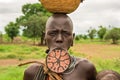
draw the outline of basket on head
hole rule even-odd
[[[78,8],[79,4],[84,0],[40,0],[41,3],[44,7],[45,8],[49,11],[53,13],[67,13],[65,14],[70,13],[74,11]]]

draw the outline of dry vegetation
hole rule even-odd
[[[19,67],[17,66],[18,64],[30,61],[34,61],[38,60],[41,61],[41,59],[45,58],[45,51],[47,48],[43,46],[37,47],[39,46],[35,46],[23,45],[25,44],[21,45],[15,44],[16,45],[11,44],[5,45],[1,44],[3,45],[0,45],[0,76],[0,80],[22,80],[24,71],[28,65],[26,66]],[[70,48],[72,49],[69,50],[70,54],[79,57],[83,57],[87,58],[95,64],[97,71],[100,71],[104,69],[108,69],[116,71],[120,73],[120,45],[103,44],[93,43],[78,43],[73,45],[75,46]],[[5,74],[2,74],[3,73]],[[6,77],[7,76],[9,77]]]
[[[77,53],[78,52],[84,54],[88,57],[90,57],[93,58],[91,57],[96,58],[104,58],[102,59],[106,58],[104,59],[118,58],[120,57],[120,45],[116,45],[106,44],[75,44],[74,47],[71,48],[73,51]]]

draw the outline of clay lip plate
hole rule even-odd
[[[50,51],[47,56],[46,59],[46,64],[49,70],[50,70],[56,73],[62,73],[68,69],[70,65],[71,62],[70,55],[68,54],[69,53],[62,49],[55,49],[51,51]]]

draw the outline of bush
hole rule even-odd
[[[120,67],[120,58],[117,58],[115,59],[114,60],[115,67]]]
[[[76,40],[78,41],[79,40],[79,36],[76,36],[75,39]]]
[[[16,58],[16,55],[14,54],[10,54],[6,56],[8,57],[7,58],[11,59]]]
[[[112,43],[114,44],[118,44],[118,40],[120,39],[120,28],[112,28],[112,29],[108,31],[105,35],[104,39],[108,40],[111,39],[112,39]]]

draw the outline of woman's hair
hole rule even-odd
[[[104,70],[102,71],[101,71],[97,74],[96,79],[97,80],[120,80],[120,74],[118,72],[111,70]]]

